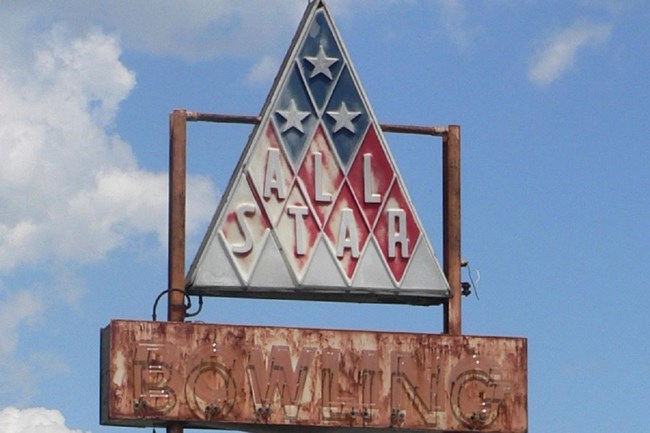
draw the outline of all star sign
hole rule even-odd
[[[325,5],[315,0],[308,8],[261,114],[261,120],[251,135],[187,277],[188,293],[205,295],[423,304],[438,304],[450,294],[448,284],[420,222],[339,34]]]

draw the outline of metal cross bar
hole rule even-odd
[[[184,111],[187,121],[198,122],[231,123],[254,124],[258,124],[261,120],[260,116],[235,115],[210,113],[202,113],[193,111],[179,110]],[[407,125],[385,124],[379,124],[384,132],[402,133],[426,135],[437,136],[443,136],[448,133],[449,128],[446,126],[423,126]]]
[[[460,236],[461,232],[460,219],[460,125],[440,126],[426,126],[379,124],[383,131],[388,132],[439,136],[443,138],[443,267],[451,290],[451,298],[444,303],[444,332],[453,335],[461,335],[461,273]],[[177,109],[170,114],[170,181],[169,248],[169,289],[179,289],[169,291],[168,321],[184,321],[183,295],[185,272],[185,229],[186,165],[186,121],[225,123],[259,124],[261,120],[259,116],[251,116],[205,113]]]
[[[170,160],[169,183],[169,236],[168,285],[169,292],[168,299],[168,320],[180,322],[185,320],[184,298],[185,260],[186,151],[187,121],[202,121],[222,123],[260,124],[260,116],[249,116],[201,113],[184,110],[174,110],[170,115]],[[444,304],[443,317],[444,333],[451,335],[461,335],[461,252],[460,187],[460,125],[442,126],[420,126],[379,124],[384,132],[405,133],[436,136],[443,137],[443,263],[444,271],[450,286],[451,296]],[[167,433],[183,433],[183,423],[174,422],[167,425]]]

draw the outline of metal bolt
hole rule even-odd
[[[214,416],[219,414],[221,413],[221,409],[220,407],[216,405],[211,404],[206,406],[205,411],[205,416],[207,420],[211,420]]]
[[[143,397],[139,397],[134,403],[134,412],[143,416],[144,416],[144,412],[146,411],[147,405],[146,401]]]

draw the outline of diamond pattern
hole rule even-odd
[[[304,269],[308,263],[320,235],[320,230],[314,216],[313,212],[308,205],[309,201],[305,199],[299,187],[296,185],[292,190],[290,195],[286,201],[286,206],[276,228],[276,233],[283,250],[286,259],[289,263],[293,271],[298,282],[302,281]]]
[[[297,67],[292,67],[288,75],[286,83],[280,94],[277,102],[273,110],[273,119],[280,133],[280,137],[291,164],[294,168],[298,167],[306,149],[309,140],[318,122],[314,112],[311,100]],[[294,114],[294,118],[299,116],[300,120],[288,118],[286,117],[293,111],[299,114]],[[300,127],[290,127],[299,123]],[[299,113],[306,113],[306,115]]]
[[[344,65],[344,60],[340,49],[336,43],[332,43],[335,39],[330,26],[324,14],[316,14],[316,15],[307,33],[301,50],[297,59],[319,113],[321,113]],[[322,73],[313,73],[323,69],[317,69],[312,59],[317,58],[322,50],[324,56],[328,58],[337,60],[327,68],[330,74]]]
[[[385,200],[386,194],[395,177],[395,172],[380,142],[374,125],[371,124],[349,173],[348,178],[357,199],[370,227],[374,227],[381,206]]]
[[[337,199],[324,230],[337,259],[339,262],[346,276],[351,280],[370,233],[362,214],[347,182],[343,187]]]
[[[308,197],[311,197],[313,207],[316,213],[321,227],[322,227],[334,204],[334,202],[344,178],[343,172],[339,166],[335,156],[326,136],[323,131],[322,127],[319,127],[315,134],[306,157],[298,174],[298,179]]]
[[[284,203],[290,191],[294,177],[286,157],[278,142],[277,136],[271,123],[269,123],[264,134],[260,136],[260,139],[250,158],[247,171],[254,184],[256,192],[270,219],[273,224],[277,223],[279,217],[284,207]]]
[[[326,112],[322,119],[329,134],[332,139],[342,165],[346,171],[364,135],[369,123],[368,111],[347,67],[342,73],[338,83],[327,105]],[[348,118],[350,127],[341,127],[341,118]],[[345,116],[345,112],[359,114]]]
[[[272,293],[276,285],[286,295],[306,291],[312,299],[328,299],[325,294],[335,290],[360,293],[374,292],[373,300],[403,290],[409,291],[409,300],[424,296],[429,300],[448,296],[448,285],[416,215],[373,114],[329,14],[321,1],[314,1],[310,6],[265,106],[260,124],[254,131],[188,276],[190,287],[197,283],[203,291],[243,283],[242,291],[249,289],[262,293]],[[211,271],[233,266],[234,272]]]
[[[374,230],[374,234],[378,242],[381,253],[389,267],[395,279],[400,281],[411,257],[421,232],[420,228],[414,218],[414,211],[405,196],[400,182],[394,182],[378,220],[377,224]]]
[[[270,225],[260,210],[259,204],[252,191],[245,175],[241,175],[233,192],[233,198],[225,212],[219,231],[224,240],[226,245],[241,276],[244,281],[248,280],[261,251],[255,245],[262,245],[268,233]]]

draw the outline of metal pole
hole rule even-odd
[[[385,132],[403,133],[412,134],[426,135],[437,136],[444,136],[447,132],[449,128],[442,126],[424,126],[406,125],[384,124],[380,124],[381,129]]]
[[[204,113],[192,111],[185,111],[186,120],[190,122],[208,122],[219,123],[258,124],[262,119],[258,116],[222,114],[216,113]],[[380,128],[385,132],[401,133],[425,135],[438,136],[444,136],[448,131],[448,127],[444,126],[421,126],[409,125],[387,124],[379,124]]]
[[[447,134],[443,135],[443,237],[444,271],[450,285],[451,297],[444,304],[444,333],[452,335],[461,335],[461,200],[460,153],[460,125],[449,125]]]
[[[238,115],[211,113],[203,113],[191,111],[186,111],[186,117],[187,121],[201,122],[228,123],[254,124],[258,124],[261,120],[260,116]]]
[[[453,335],[461,335],[461,263],[460,244],[461,232],[460,209],[460,125],[440,126],[427,126],[380,124],[380,128],[386,132],[442,136],[443,140],[443,239],[444,271],[450,285],[451,298],[444,303],[444,332]],[[170,288],[184,289],[184,271],[185,177],[186,122],[201,122],[257,124],[262,120],[259,116],[252,116],[197,112],[186,110],[175,110],[171,116],[171,138],[170,145],[172,152],[170,167],[178,167],[170,171]],[[170,320],[184,320],[183,293],[173,290],[170,294],[169,310]],[[178,247],[175,253],[181,255],[174,261],[179,270],[174,281],[178,283],[172,283],[172,242],[180,242],[183,247]],[[178,200],[177,206],[183,210],[171,211],[173,194]],[[180,226],[176,231],[172,226],[172,221],[176,217]],[[174,183],[178,184],[174,193],[172,189]],[[178,162],[174,162],[174,154],[177,154]],[[173,183],[172,178],[179,178]]]
[[[185,276],[185,222],[186,213],[185,209],[186,201],[186,114],[184,110],[174,110],[170,116],[170,157],[169,180],[169,198],[168,277],[168,321],[183,322],[185,317],[184,296],[185,286],[184,282]],[[174,422],[167,425],[167,433],[183,433],[183,423]]]

